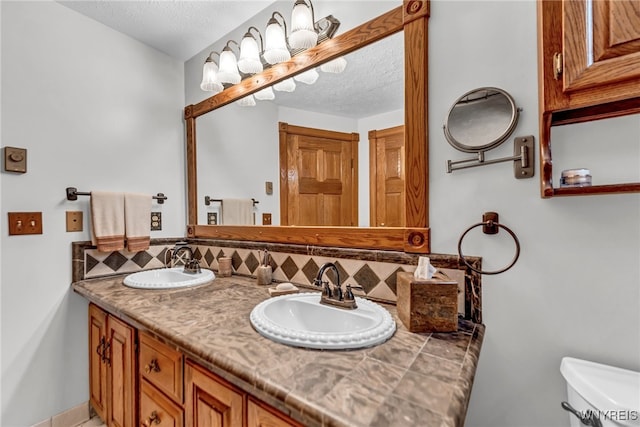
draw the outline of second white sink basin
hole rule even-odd
[[[365,299],[356,297],[358,309],[348,310],[320,304],[320,293],[303,293],[270,298],[257,305],[250,314],[250,320],[255,329],[262,335],[274,341],[291,346],[319,349],[352,349],[376,346],[389,339],[394,333],[396,329],[395,321],[384,307]]]
[[[147,289],[167,289],[194,286],[206,283],[212,281],[215,277],[213,271],[204,269],[199,273],[184,273],[182,266],[173,268],[166,268],[146,270],[131,274],[125,277],[124,284],[129,287]]]

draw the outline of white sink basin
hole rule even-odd
[[[212,281],[215,277],[212,270],[202,269],[201,273],[196,273],[192,274],[183,272],[183,267],[176,267],[174,268],[165,268],[141,271],[136,273],[131,274],[125,277],[124,284],[129,287],[145,289],[167,289],[194,286],[206,283]]]
[[[250,315],[251,324],[262,335],[276,342],[292,346],[319,349],[352,349],[376,346],[389,339],[396,330],[395,322],[387,310],[381,306],[368,300],[356,297],[358,309],[348,310],[320,304],[320,293],[302,293],[271,298],[255,306]]]

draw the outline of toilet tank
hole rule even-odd
[[[569,357],[562,358],[560,370],[567,383],[568,404],[580,415],[587,415],[587,411],[592,411],[591,416],[600,421],[602,427],[640,427],[640,372],[633,371]],[[571,427],[580,427],[584,425],[575,414],[569,413]]]

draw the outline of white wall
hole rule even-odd
[[[87,301],[71,292],[71,242],[87,240],[88,196],[71,203],[65,199],[65,188],[73,185],[81,191],[104,190],[166,193],[168,200],[157,208],[163,215],[163,231],[152,233],[152,238],[183,236],[185,228],[184,144],[182,110],[185,104],[183,86],[184,72],[182,63],[53,2],[2,2],[2,145],[28,148],[28,172],[24,174],[1,173],[2,260],[1,275],[2,403],[0,424],[7,427],[28,426],[88,400],[87,331]],[[8,236],[7,211],[42,211],[44,235]],[[66,210],[83,210],[85,219],[85,232],[65,232],[65,214]]]
[[[470,225],[479,222],[484,211],[498,211],[502,222],[518,235],[523,250],[515,267],[500,275],[483,277],[483,315],[487,330],[466,421],[468,427],[568,426],[570,419],[559,403],[566,398],[565,383],[558,369],[562,356],[573,356],[640,371],[640,195],[636,194],[540,199],[538,164],[533,179],[515,180],[510,162],[446,173],[446,161],[471,157],[450,147],[441,128],[450,105],[465,92],[479,86],[497,86],[510,92],[523,111],[513,136],[535,135],[537,161],[538,126],[536,7],[535,1],[454,1],[434,0],[431,5],[429,36],[429,91],[430,221],[433,252],[455,254],[459,237]],[[554,169],[590,167],[597,182],[612,182],[616,179],[640,181],[640,115],[553,130]],[[483,256],[484,269],[495,270],[507,265],[513,257],[514,244],[506,233],[488,237],[477,231],[468,233],[463,246],[464,254]],[[203,54],[185,63],[186,98],[196,103]],[[487,158],[512,156],[512,139],[488,154]]]
[[[469,155],[455,150],[446,142],[441,127],[450,105],[463,93],[478,86],[498,86],[510,92],[523,111],[514,136],[534,135],[538,139],[536,8],[535,1],[437,1],[432,2],[429,35],[429,109],[430,219],[433,252],[456,253],[459,235],[468,227],[480,221],[484,211],[498,211],[501,221],[517,234],[523,250],[513,269],[497,276],[483,276],[483,319],[487,328],[466,422],[466,427],[568,426],[569,418],[559,403],[566,398],[565,383],[558,369],[562,356],[572,356],[640,371],[640,195],[636,194],[540,199],[538,162],[534,179],[515,180],[510,162],[446,174],[446,159],[466,159]],[[595,179],[609,180],[613,174],[634,181],[640,180],[640,116],[588,124],[588,130],[568,128],[553,130],[554,173],[557,168],[591,167]],[[504,232],[492,237],[476,231],[465,237],[464,253],[482,256],[484,269],[495,270],[510,262],[515,248]],[[512,155],[512,139],[486,157],[495,158]],[[613,150],[624,166],[617,167],[607,159]]]
[[[70,292],[70,241],[88,240],[89,234],[64,232],[64,210],[82,210],[87,214],[88,199],[66,202],[63,188],[74,185],[83,191],[102,189],[163,192],[170,198],[161,209],[165,228],[151,237],[184,236],[185,208],[182,108],[186,102],[198,102],[202,54],[186,63],[184,85],[181,64],[52,2],[1,3],[2,33],[2,145],[29,148],[29,171],[26,175],[0,174],[2,219],[8,211],[43,211],[45,233],[41,236],[8,237],[6,222],[2,220],[1,273],[2,426],[26,426],[87,400],[86,301]],[[561,356],[569,355],[640,370],[640,196],[636,194],[546,199],[539,198],[539,177],[515,181],[510,163],[445,173],[445,160],[466,158],[447,144],[440,128],[450,105],[459,95],[476,86],[494,85],[509,91],[524,110],[514,135],[537,135],[536,3],[529,1],[437,1],[432,2],[429,54],[430,210],[433,252],[456,253],[458,236],[487,210],[495,210],[520,239],[523,251],[517,264],[505,274],[483,277],[484,320],[487,330],[465,425],[495,427],[526,426],[544,427],[568,425],[568,418],[560,406],[565,386],[559,370]],[[600,156],[613,144],[624,144],[625,167],[620,175],[634,175],[640,165],[640,120],[637,116],[599,124],[599,131],[583,130],[554,133],[554,165],[592,168],[595,180],[609,171],[600,167]],[[483,256],[485,269],[497,269],[511,260],[513,247],[505,233],[492,237],[472,232],[465,241],[465,253]],[[577,154],[569,149],[578,145],[585,150],[575,162],[555,158]],[[511,141],[488,155],[492,157],[511,155]],[[606,137],[607,149],[595,144]]]

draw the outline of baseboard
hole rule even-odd
[[[31,427],[73,427],[89,420],[90,418],[90,407],[88,401],[55,415],[48,419],[40,422]]]

